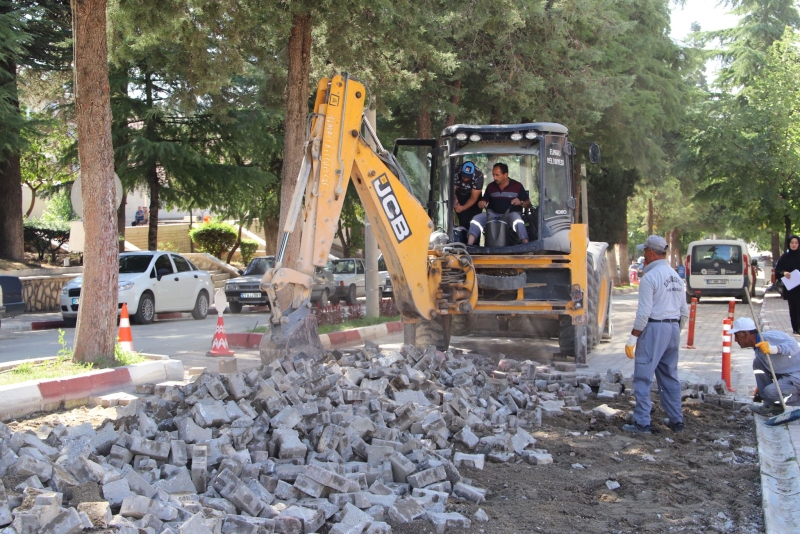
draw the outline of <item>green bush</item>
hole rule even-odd
[[[51,263],[56,263],[56,255],[60,247],[69,240],[70,230],[70,223],[63,220],[54,219],[46,220],[35,218],[31,218],[24,221],[24,238],[25,244],[36,249],[40,261],[43,261],[46,253],[50,253],[50,259]]]
[[[231,249],[238,239],[238,233],[232,225],[226,223],[216,222],[210,222],[194,228],[190,232],[190,237],[201,252],[208,253],[222,260],[222,255]]]
[[[258,242],[248,239],[242,239],[239,248],[243,263],[248,266],[254,255],[258,249]]]

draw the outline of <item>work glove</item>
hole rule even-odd
[[[632,334],[631,334],[629,338],[628,342],[625,347],[625,352],[626,356],[630,359],[634,359],[635,355],[635,349],[638,338]]]
[[[688,317],[686,316],[681,316],[679,320],[679,329],[682,331],[685,326],[688,319]]]
[[[771,346],[768,341],[763,341],[755,344],[756,347],[765,354],[778,354],[780,349],[776,346]]]

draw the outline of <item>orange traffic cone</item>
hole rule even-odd
[[[233,356],[234,352],[229,349],[224,327],[224,321],[221,313],[218,317],[216,332],[213,338],[211,350],[207,352],[207,356]]]
[[[127,305],[128,304],[123,303],[120,315],[119,324],[118,343],[123,350],[127,352],[134,352],[132,337],[132,333]]]

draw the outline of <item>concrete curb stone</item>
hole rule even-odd
[[[183,363],[178,360],[160,359],[112,369],[103,369],[69,377],[32,381],[4,386],[0,386],[0,398],[5,399],[0,408],[0,421],[27,415],[34,412],[56,408],[62,404],[70,406],[74,406],[87,403],[89,398],[142,384],[184,379]]]
[[[366,340],[377,339],[391,334],[403,332],[403,324],[399,321],[394,321],[381,324],[325,334],[321,334],[319,337],[324,348],[328,349],[352,343],[357,343]],[[263,334],[259,333],[234,333],[226,334],[229,348],[257,349],[260,343]]]

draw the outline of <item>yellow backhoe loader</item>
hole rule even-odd
[[[393,154],[384,149],[363,114],[367,95],[366,86],[345,74],[319,81],[313,113],[309,118],[304,160],[273,269],[264,274],[261,287],[269,294],[272,312],[270,331],[261,339],[261,359],[266,365],[278,358],[320,357],[323,353],[309,301],[314,269],[326,265],[349,181],[353,181],[388,268],[397,306],[403,317],[405,343],[448,348],[451,334],[475,333],[508,336],[559,337],[560,352],[584,364],[588,352],[604,337],[611,337],[611,278],[605,257],[606,243],[589,242],[586,225],[575,223],[577,202],[573,195],[572,158],[575,152],[566,127],[551,122],[507,125],[457,125],[446,128],[438,140],[398,140]],[[489,170],[496,161],[508,164],[509,174],[530,192],[531,207],[522,214],[530,237],[528,243],[510,243],[495,247],[486,237],[482,246],[460,243],[453,210],[453,175],[465,160]],[[295,265],[283,265],[287,239],[302,221],[300,255]],[[293,295],[289,307],[280,308],[277,294],[286,288]],[[378,148],[373,150],[362,135],[362,127]]]

